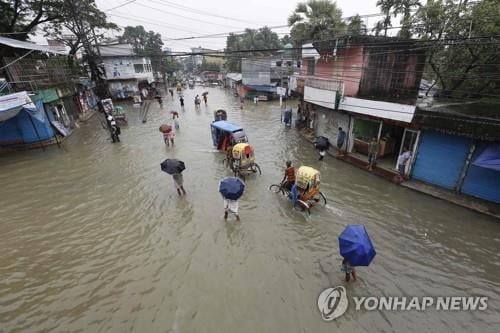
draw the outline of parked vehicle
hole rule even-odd
[[[243,128],[241,126],[225,121],[213,121],[211,125],[212,138],[214,146],[219,150],[225,151],[229,145],[233,146],[238,143],[248,142],[248,139]]]

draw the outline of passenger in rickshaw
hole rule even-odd
[[[226,151],[228,146],[230,146],[232,142],[231,135],[230,133],[227,133],[220,139],[218,149],[222,151]]]
[[[312,203],[318,202],[319,200],[315,198],[320,192],[319,189],[320,181],[319,176],[319,172],[313,169],[305,167],[302,167],[298,170],[295,183],[291,191],[291,198],[294,205],[299,200],[307,204]]]
[[[282,182],[282,186],[290,192],[292,187],[295,182],[295,169],[292,165],[292,161],[287,161],[286,164],[286,168]]]

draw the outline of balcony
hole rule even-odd
[[[307,102],[331,109],[335,109],[337,95],[342,89],[342,82],[334,79],[320,78],[312,76],[301,76],[297,79],[300,79],[304,80],[304,100]]]
[[[342,81],[334,79],[326,78],[322,78],[314,76],[299,76],[305,80],[304,86],[319,89],[331,91],[338,91],[342,89]]]

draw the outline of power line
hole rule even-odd
[[[193,18],[179,14],[170,12],[154,7],[149,6],[144,4],[141,4],[141,6],[152,9],[156,11],[170,15],[174,15],[175,16],[180,17],[197,22],[206,23],[212,25],[216,25],[224,27],[234,28],[238,29],[240,27],[226,25],[202,20]]]
[[[167,5],[163,3],[167,3],[169,4],[175,8],[200,15],[210,16],[224,19],[239,22],[243,22],[254,25],[260,25],[256,23],[237,18],[224,16],[223,15],[215,14],[210,12],[197,9],[181,5],[170,1],[164,0],[160,2],[151,0],[150,1],[158,3],[162,5]]]
[[[120,8],[129,4],[138,1],[136,0],[131,0],[129,1],[128,1],[122,4],[108,9],[103,12],[107,12]]]

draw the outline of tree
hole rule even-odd
[[[70,49],[69,54],[74,56],[78,50],[84,46],[84,40],[95,37],[96,40],[90,41],[90,44],[95,44],[97,39],[103,39],[101,31],[110,29],[119,30],[116,24],[108,22],[105,13],[98,9],[94,0],[64,0],[61,4],[58,10],[59,13],[64,19],[56,21],[44,27],[45,36],[61,41]]]
[[[345,34],[346,26],[342,19],[342,11],[337,7],[336,3],[329,0],[309,0],[305,2],[298,3],[296,8],[292,14],[288,17],[288,24],[291,28],[291,37],[294,42],[295,46],[300,46],[305,43],[309,42],[332,39],[339,35]]]
[[[349,18],[347,28],[347,33],[354,36],[359,35],[366,35],[367,33],[367,29],[365,24],[359,14],[357,14],[354,16]]]
[[[204,58],[203,59],[200,68],[201,71],[220,71],[220,65],[214,62],[211,62]]]
[[[486,97],[500,94],[500,85],[496,74],[500,71],[500,47],[496,39],[500,32],[500,26],[495,18],[500,17],[500,9],[499,0],[484,0],[480,2],[469,3],[465,1],[456,2],[451,0],[428,0],[424,6],[420,7],[415,16],[415,23],[411,32],[424,40],[432,40],[432,47],[427,50],[427,64],[424,74],[427,79],[433,80],[440,89],[442,95],[448,97]]]
[[[61,15],[60,9],[64,2],[63,0],[14,0],[10,1],[0,1],[0,33],[10,33],[19,32],[19,34],[9,34],[9,38],[24,40],[28,39],[30,33],[34,33],[39,26],[45,23],[54,22],[59,22],[63,19],[63,15]]]
[[[243,34],[230,34],[226,40],[226,51],[253,50],[260,50],[281,48],[283,45],[279,38],[279,36],[268,27],[264,27],[257,30],[247,28]],[[241,72],[241,61],[238,55],[233,53],[228,56],[226,64],[229,71]],[[264,51],[255,51],[257,52],[245,53],[246,56],[262,55],[268,53]]]
[[[161,34],[151,31],[147,32],[142,25],[134,27],[130,26],[125,27],[123,35],[119,38],[120,42],[131,44],[138,55],[143,56],[150,57],[155,78],[158,78],[158,73],[164,72],[162,63],[164,55],[162,49],[163,43]]]
[[[400,22],[401,27],[398,33],[398,36],[406,39],[411,38],[412,34],[411,33],[412,23],[411,14],[413,10],[421,5],[419,0],[394,0],[393,11],[393,16],[402,15],[402,18]]]
[[[384,32],[384,36],[387,36],[387,30],[392,26],[391,19],[392,10],[394,6],[394,4],[396,0],[378,0],[376,4],[380,8],[382,13],[385,15],[383,19],[377,23],[374,29],[376,35],[378,36],[383,29]]]

